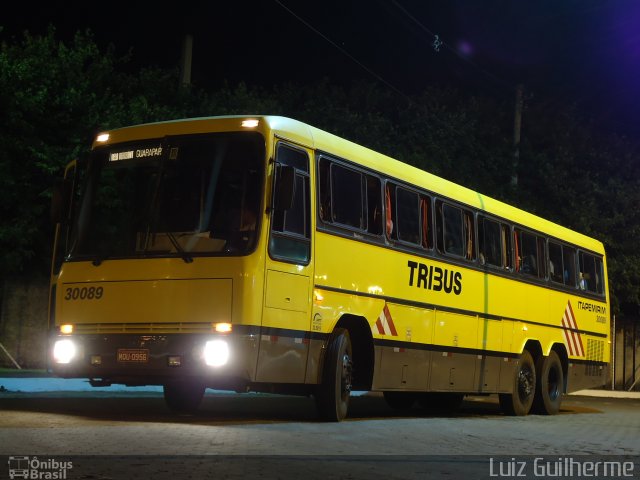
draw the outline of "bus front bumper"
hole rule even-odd
[[[51,341],[50,358],[53,374],[65,378],[88,378],[93,386],[105,386],[113,384],[123,384],[131,386],[148,385],[159,385],[178,380],[191,380],[200,382],[211,388],[240,389],[253,378],[257,355],[257,343],[254,335],[234,335],[168,334],[146,335],[116,334],[90,334],[86,335],[56,335]]]

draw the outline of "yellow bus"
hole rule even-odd
[[[98,135],[87,158],[70,164],[53,194],[52,217],[57,224],[52,271],[50,310],[52,372],[62,377],[88,378],[92,385],[163,385],[167,405],[174,411],[191,412],[197,409],[207,388],[314,396],[321,418],[337,422],[346,416],[352,390],[381,392],[393,408],[458,406],[465,395],[497,394],[505,414],[558,413],[563,393],[605,384],[609,359],[610,314],[605,251],[600,242],[296,120],[274,116],[229,116],[177,120],[115,129]]]

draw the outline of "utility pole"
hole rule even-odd
[[[181,77],[180,82],[181,86],[185,87],[189,87],[191,84],[191,78],[193,42],[193,35],[187,34],[184,38],[183,43],[181,63]]]
[[[518,84],[516,88],[515,108],[514,117],[514,128],[513,145],[514,149],[513,166],[511,181],[511,184],[514,188],[518,186],[518,179],[519,161],[520,153],[519,149],[520,145],[523,102],[523,84]]]

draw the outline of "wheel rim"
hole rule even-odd
[[[343,399],[344,399],[350,395],[352,387],[352,362],[348,353],[346,353],[342,356],[341,389],[341,395]]]
[[[521,400],[525,401],[533,394],[535,386],[535,379],[533,371],[527,364],[518,372],[518,393]]]
[[[548,390],[547,388],[548,395],[550,399],[554,400],[558,397],[559,393],[559,372],[556,367],[552,367],[549,371],[547,384]]]

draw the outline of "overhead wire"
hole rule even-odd
[[[459,58],[469,64],[489,78],[504,87],[506,87],[515,92],[515,86],[512,84],[503,80],[480,66],[466,56],[462,54],[456,49],[440,38],[439,34],[435,33],[421,22],[404,7],[395,0],[390,0],[392,4],[413,22],[422,30],[428,34],[433,38],[432,46],[442,46]]]
[[[515,92],[516,87],[510,83],[502,79],[479,65],[450,45],[437,34],[429,28],[395,0],[389,0],[392,4],[418,27],[432,37],[433,41],[432,46],[444,47],[445,48],[459,58],[470,65],[502,87],[507,87],[512,93]],[[627,131],[636,132],[640,131],[640,126],[631,124],[627,122],[623,122],[613,119],[609,119],[608,123],[617,125],[620,128]],[[570,107],[585,118],[591,118],[603,116],[601,114],[597,114],[592,111],[588,111],[581,106],[577,106],[579,102],[574,102],[574,105]],[[558,100],[549,99],[558,104]],[[582,10],[581,14],[586,13]]]
[[[378,80],[390,88],[398,94],[404,97],[407,101],[411,103],[410,97],[405,93],[396,87],[377,73],[368,67],[346,50],[332,40],[281,2],[280,0],[273,0],[291,15],[315,33],[331,44],[342,53]]]
[[[403,97],[411,106],[415,102],[405,93],[365,65],[353,55],[332,40],[315,27],[301,17],[290,8],[285,5],[279,0],[274,0],[277,4],[297,20],[329,43],[379,81],[390,88],[395,92]],[[447,122],[439,118],[434,112],[430,112],[430,116],[452,133],[463,138],[464,134],[455,129]]]

